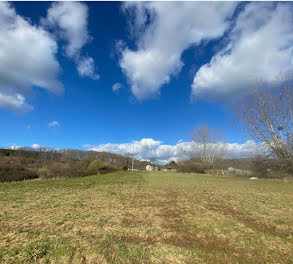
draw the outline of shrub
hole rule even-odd
[[[37,170],[37,174],[38,174],[40,178],[44,179],[53,178],[54,176],[52,172],[52,170],[51,172],[48,168],[44,167],[42,168],[41,168]]]
[[[74,166],[75,168],[76,174],[77,172],[78,177],[82,177],[85,176],[90,175],[88,171],[88,167],[91,161],[92,160],[86,159],[82,159],[84,160],[77,161]]]
[[[66,178],[79,177],[78,171],[77,171],[75,163],[67,163],[55,162],[53,163],[48,165],[48,168],[51,172],[53,176],[53,177],[60,178]]]
[[[194,172],[195,173],[199,173],[203,174],[205,171],[203,166],[199,163],[194,162],[191,160],[189,161],[182,162],[178,168],[178,171],[188,173]]]
[[[114,165],[109,164],[105,164],[102,166],[101,167],[99,171],[99,173],[103,174],[108,173],[109,173],[113,172],[117,170],[116,167],[112,166]]]
[[[61,162],[55,162],[47,164],[48,165],[37,170],[39,177],[44,179],[51,178],[64,178],[81,177],[89,175],[88,170],[89,161],[87,160],[82,160],[80,161],[67,163]]]
[[[277,178],[292,177],[293,175],[293,161],[288,159],[289,160],[283,159],[277,159],[260,156],[257,156],[253,161],[252,170],[255,175],[256,176],[262,178]]]
[[[116,169],[113,165],[103,162],[102,162],[98,160],[94,160],[89,164],[88,169],[88,173],[92,175],[98,174],[102,174],[112,172],[116,170]]]
[[[25,158],[13,157],[5,157],[7,156],[1,158],[0,163],[0,182],[11,181],[17,181],[27,179],[40,178],[44,179],[55,178],[64,178],[81,177],[89,175],[107,173],[117,170],[116,167],[108,163],[97,160],[84,159],[82,160],[66,162],[64,161],[42,161]]]
[[[93,175],[95,174],[99,174],[100,167],[102,166],[102,162],[98,160],[93,160],[88,166],[88,173]]]
[[[18,181],[31,179],[38,178],[38,177],[37,173],[32,170],[24,168],[24,167],[18,165],[6,164],[2,164],[0,167],[0,182],[5,182]]]

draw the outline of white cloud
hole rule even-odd
[[[123,85],[120,83],[116,83],[112,86],[112,90],[115,92],[116,92],[122,88],[123,88]]]
[[[149,160],[153,158],[157,159],[163,163],[169,162],[173,160],[177,162],[177,161],[186,160],[197,155],[197,149],[194,142],[179,142],[174,145],[164,145],[161,141],[157,141],[150,138],[146,138],[139,141],[136,141],[127,143],[117,144],[109,143],[96,146],[92,146],[88,144],[85,144],[84,147],[89,149],[89,150],[110,152],[118,154],[127,155],[127,154],[131,155],[134,151],[136,158],[143,160]],[[227,143],[227,152],[225,156],[227,158],[240,158],[251,157],[259,153],[260,145],[258,145],[253,141],[248,141],[242,144],[236,143]],[[217,144],[223,144],[222,142]]]
[[[87,31],[87,27],[88,9],[86,5],[82,3],[76,2],[54,2],[47,12],[47,21],[44,21],[45,24],[48,24],[54,27],[58,27],[57,29],[59,32],[60,37],[64,39],[68,42],[65,48],[66,55],[69,57],[73,57],[79,54],[81,49],[89,40],[89,36]]]
[[[16,150],[21,148],[21,146],[18,146],[18,145],[14,143],[15,144],[12,144],[9,148],[12,150]]]
[[[237,3],[233,2],[218,3],[216,2],[160,2],[125,2],[124,9],[130,16],[131,32],[135,32],[137,40],[137,49],[133,50],[126,48],[120,47],[121,55],[120,66],[130,82],[132,93],[139,99],[145,99],[158,94],[162,85],[169,82],[171,77],[177,74],[181,69],[183,65],[181,58],[182,52],[194,44],[199,44],[205,40],[210,40],[222,36],[230,24],[228,19],[232,16]]]
[[[102,144],[98,146],[92,146],[88,148],[94,150],[99,151],[103,151],[116,153],[125,154],[129,154],[136,153],[137,157],[141,159],[146,158],[150,158],[154,155],[155,155],[154,151],[161,143],[160,141],[156,141],[150,138],[144,138],[139,141],[129,142],[131,143],[114,144],[110,143],[104,144]]]
[[[192,87],[192,94],[199,97],[209,96],[213,97],[221,95],[227,95],[244,91],[249,89],[250,85],[257,80],[270,81],[280,72],[292,69],[293,63],[293,9],[291,4],[279,3],[259,3],[255,2],[247,5],[237,18],[235,26],[228,37],[229,43],[211,59],[210,63],[203,65],[195,75]]]
[[[55,56],[58,47],[52,36],[40,26],[34,26],[27,20],[17,14],[11,4],[6,2],[0,2],[0,34],[1,38],[0,43],[0,107],[19,112],[25,112],[30,111],[34,108],[26,102],[26,97],[30,95],[32,86],[36,86],[47,90],[54,93],[58,93],[62,92],[63,88],[62,84],[56,79],[60,68]]]
[[[28,112],[32,110],[33,108],[33,107],[25,102],[26,101],[25,97],[20,94],[9,95],[4,93],[0,93],[0,107],[11,110],[11,111],[22,112]],[[0,88],[1,90],[1,86]]]
[[[49,123],[48,126],[51,127],[56,127],[60,126],[60,123],[57,121],[53,121]]]
[[[85,57],[81,55],[82,48],[89,42],[91,38],[88,33],[87,25],[88,21],[88,8],[86,4],[78,2],[55,2],[48,10],[47,14],[47,18],[43,20],[43,24],[53,28],[59,37],[67,41],[67,45],[65,47],[65,52],[68,57],[73,59],[77,65],[77,69],[80,75],[88,77],[94,79],[98,79],[99,75],[95,73],[94,60],[90,57]]]
[[[83,144],[82,147],[88,149],[90,149],[92,146],[93,145],[87,144]]]
[[[36,144],[32,144],[31,147],[31,148],[35,149],[39,149],[41,146],[40,145],[35,143]]]
[[[91,78],[95,80],[99,79],[100,76],[99,75],[95,73],[94,66],[94,62],[93,58],[89,57],[85,57],[81,59],[80,59],[79,63],[78,61],[77,69],[80,76],[86,76]]]

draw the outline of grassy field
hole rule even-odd
[[[0,184],[0,263],[169,263],[293,263],[293,182],[262,180],[253,181],[248,179],[216,177],[204,175],[185,174],[166,172],[119,172],[111,174],[72,179],[40,180]]]

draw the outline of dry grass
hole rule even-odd
[[[247,179],[164,172],[117,172],[110,174],[73,179],[41,180],[0,184],[0,263],[293,263],[293,182],[266,180],[251,181]]]

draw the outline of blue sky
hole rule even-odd
[[[31,146],[35,144],[58,148],[94,149],[124,153],[134,139],[139,146],[157,149],[161,146],[173,147],[173,152],[157,158],[168,160],[174,156],[174,148],[179,141],[187,142],[191,140],[190,134],[193,127],[203,124],[223,130],[232,148],[245,148],[248,138],[235,128],[228,105],[240,94],[247,92],[250,85],[257,79],[271,80],[278,72],[290,69],[292,65],[292,43],[293,35],[291,3],[194,3],[172,3],[136,2],[132,3],[110,2],[55,3],[49,2],[13,2],[0,4],[0,21],[3,26],[0,30],[0,90],[1,146]],[[113,85],[118,83],[118,90],[113,91]],[[141,158],[146,158],[142,153]]]

